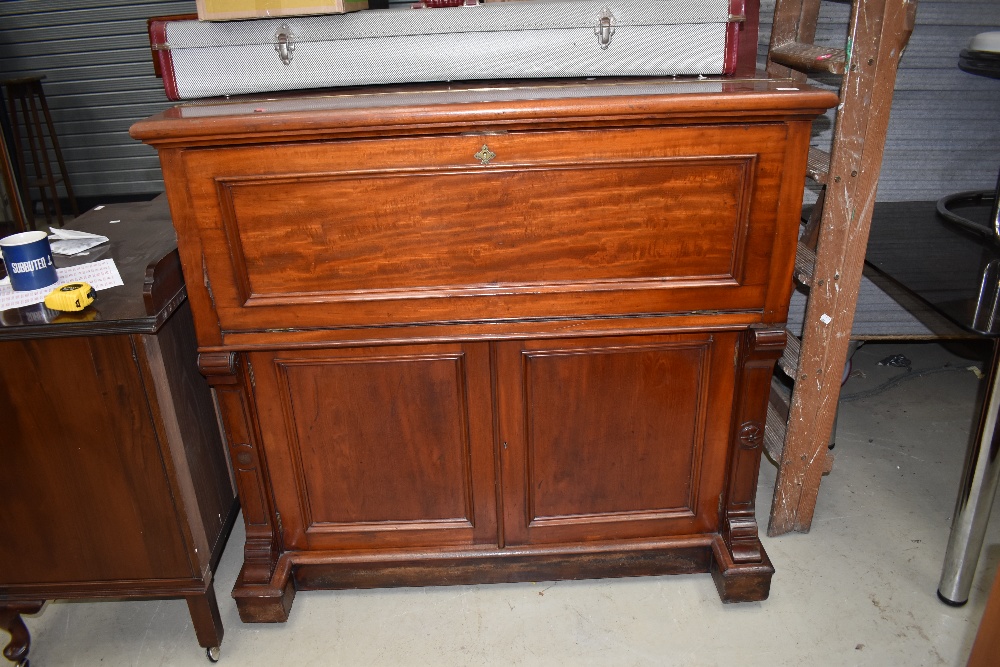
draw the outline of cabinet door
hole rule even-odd
[[[500,452],[502,458],[504,537],[507,545],[659,537],[713,532],[718,529],[720,495],[723,490],[734,381],[735,332],[499,343],[497,349]]]
[[[250,354],[264,451],[272,482],[285,547],[301,550],[431,546],[496,545],[495,458],[488,344],[443,344],[419,346],[395,346]]]
[[[0,599],[5,585],[84,585],[98,581],[106,590],[122,580],[131,591],[147,580],[180,580],[195,576],[163,451],[150,409],[157,399],[135,365],[136,348],[128,335],[113,335],[0,342],[0,413],[3,423],[0,439]]]

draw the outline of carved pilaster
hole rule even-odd
[[[733,418],[734,427],[731,440],[728,484],[722,524],[722,536],[735,564],[761,562],[764,557],[760,543],[755,513],[755,500],[770,384],[775,364],[783,352],[786,342],[786,331],[776,328],[751,328],[744,335],[738,360],[736,391]]]
[[[198,362],[199,370],[212,386],[223,384],[237,384],[239,380],[239,355],[234,352],[205,352],[198,354]]]
[[[199,369],[215,390],[241,504],[246,531],[244,562],[234,593],[243,620],[284,620],[294,591],[289,592],[290,581],[284,580],[275,588],[273,578],[281,549],[280,532],[270,486],[265,457],[259,445],[249,372],[239,353],[225,352],[213,352],[199,354]]]

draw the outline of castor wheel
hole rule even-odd
[[[207,657],[210,662],[214,663],[218,662],[221,656],[221,648],[217,646],[206,648],[206,653]]]

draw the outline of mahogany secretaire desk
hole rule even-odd
[[[68,227],[109,237],[110,242],[90,250],[88,256],[56,257],[57,267],[112,257],[125,284],[99,291],[95,303],[78,313],[60,313],[36,306],[0,311],[0,629],[12,634],[3,655],[19,664],[27,664],[30,638],[19,614],[37,612],[45,600],[111,598],[186,598],[199,643],[215,658],[224,633],[213,586],[213,573],[239,508],[209,386],[197,370],[197,347],[166,199],[161,197],[149,203],[113,204],[75,219]]]
[[[133,126],[130,133],[159,151],[198,338],[200,370],[216,388],[247,527],[244,564],[233,594],[245,621],[284,621],[296,590],[528,580],[711,571],[724,601],[766,598],[773,570],[758,538],[754,499],[772,364],[782,352],[811,120],[837,102],[834,95],[785,80],[607,80],[421,85],[186,103]]]

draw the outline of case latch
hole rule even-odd
[[[607,49],[613,34],[614,34],[616,21],[613,15],[609,9],[605,7],[598,16],[597,22],[594,28],[594,34],[598,37],[598,41],[601,49]]]
[[[295,47],[293,40],[294,35],[287,24],[281,26],[275,36],[276,42],[275,49],[278,53],[281,60],[285,65],[289,65],[292,60]]]

